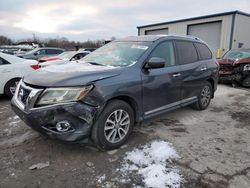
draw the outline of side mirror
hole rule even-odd
[[[34,52],[34,55],[37,56],[39,54],[36,52]]]
[[[148,62],[145,64],[144,68],[148,69],[163,68],[165,66],[166,62],[163,58],[155,57],[151,57],[153,58],[150,58]]]

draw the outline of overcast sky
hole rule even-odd
[[[117,38],[132,35],[137,35],[137,26],[142,25],[167,21],[198,16],[223,12],[227,11],[238,10],[250,13],[250,0],[170,0],[84,0],[0,0],[0,35],[5,35],[16,40],[26,38],[31,38],[34,32],[39,38],[56,37],[67,37],[69,40],[82,41],[89,39],[110,39],[113,35]]]

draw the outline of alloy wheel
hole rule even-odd
[[[203,87],[201,94],[201,103],[203,107],[204,105],[204,107],[208,105],[210,101],[211,97],[211,91],[209,86],[204,86],[206,87]]]
[[[128,133],[130,125],[130,118],[129,113],[122,109],[119,109],[112,112],[107,119],[105,123],[104,130],[104,134],[107,141],[111,143],[117,143],[121,141]]]

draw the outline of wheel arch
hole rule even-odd
[[[206,80],[211,84],[213,92],[212,90],[212,98],[214,98],[215,82],[212,78],[210,78]]]
[[[16,79],[22,79],[22,77],[15,77],[10,79],[4,84],[3,91],[3,92],[6,96],[6,87],[8,83]]]
[[[130,105],[133,111],[135,119],[135,122],[139,122],[140,120],[139,106],[135,99],[133,97],[126,95],[117,95],[119,96],[115,96],[111,98],[106,102],[108,102],[112,100],[119,99],[117,100],[121,100],[125,102]]]

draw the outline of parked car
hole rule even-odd
[[[21,78],[25,75],[34,71],[36,66],[37,66],[37,61],[35,60],[28,60],[17,57],[16,56],[3,53],[0,52],[0,76],[1,74],[0,83],[0,94],[4,94],[10,97],[14,95],[16,87]]]
[[[78,60],[90,53],[91,52],[85,51],[68,51],[64,52],[56,56],[46,57],[45,57],[38,59],[39,63],[47,62],[47,61],[64,60],[70,61],[74,60]]]
[[[238,84],[243,86],[250,87],[250,49],[234,49],[236,50],[231,50],[226,53],[222,58],[222,59],[218,61],[220,65],[219,77],[219,81],[223,83],[231,83],[234,85],[238,85]]]
[[[63,51],[64,53],[64,50],[59,48],[35,48],[35,49],[30,51],[25,54],[19,55],[17,56],[19,57],[27,59],[33,59],[37,60],[43,57],[48,56],[46,57],[50,56],[54,56],[62,53]]]
[[[189,105],[198,110],[203,110],[207,108],[216,91],[218,78],[218,64],[206,44],[198,39],[176,36],[155,36],[130,37],[112,42],[85,56],[81,61],[69,63],[61,66],[50,66],[40,70],[34,74],[28,75],[19,83],[18,88],[12,100],[12,108],[21,119],[36,130],[50,137],[70,142],[84,142],[90,139],[101,149],[112,149],[120,147],[128,138],[135,123],[139,122],[174,109]]]
[[[92,52],[96,50],[98,48],[81,48],[77,51],[85,51]]]
[[[44,62],[41,63],[41,62],[38,63],[38,67],[41,68],[42,68],[53,65],[62,65],[70,62],[79,60],[89,54],[91,52],[87,52],[88,51],[84,52],[76,52],[72,53],[75,55],[71,56],[73,58],[65,58],[60,60],[56,60]]]

